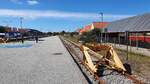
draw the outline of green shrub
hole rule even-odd
[[[84,42],[85,43],[94,42],[98,42],[98,40],[99,42],[98,37],[100,37],[100,34],[102,30],[100,29],[93,29],[93,30],[86,32],[85,32],[82,34],[80,39],[79,40]]]
[[[5,32],[5,28],[1,26],[0,27],[0,33],[4,33]]]

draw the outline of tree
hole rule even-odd
[[[63,31],[59,33],[62,35],[64,35],[66,32],[63,30]]]
[[[5,27],[0,26],[0,33],[4,33],[5,31]]]
[[[52,32],[48,32],[47,35],[51,36],[53,33]]]
[[[91,30],[92,31],[85,32],[82,34],[80,40],[86,43],[89,42],[98,42],[99,41],[98,38],[100,35],[100,33],[103,31],[100,29],[96,29],[98,28]]]

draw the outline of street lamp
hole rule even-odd
[[[23,33],[24,32],[20,31],[21,35],[21,40],[23,44],[24,42],[24,40]],[[22,31],[22,25],[23,17],[20,17],[20,27]]]
[[[101,20],[102,24],[101,35],[101,41],[99,42],[103,43],[102,42],[103,33],[102,35],[103,30],[102,32],[103,28],[103,13],[102,12],[98,13],[101,15]]]
[[[20,17],[20,27],[22,30],[22,25],[23,17]]]

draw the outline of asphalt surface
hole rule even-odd
[[[35,42],[28,42],[33,44],[33,46],[32,47],[24,48],[0,48],[0,84],[87,84],[87,82],[85,78],[81,72],[78,67],[75,63],[70,55],[63,45],[60,40],[57,36],[52,37],[44,38],[43,40],[36,44]]]

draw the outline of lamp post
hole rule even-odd
[[[22,23],[23,17],[20,17],[20,26],[22,30]]]
[[[21,30],[20,32],[21,34],[21,39],[22,43],[24,43],[24,39],[23,34]],[[22,29],[22,25],[23,17],[20,17],[20,27],[22,31]]]
[[[100,41],[102,44],[103,40],[102,42],[103,33],[102,35],[103,30],[102,32],[103,28],[103,13],[102,12],[98,14],[102,15],[101,16],[102,27],[101,32],[101,39]]]

